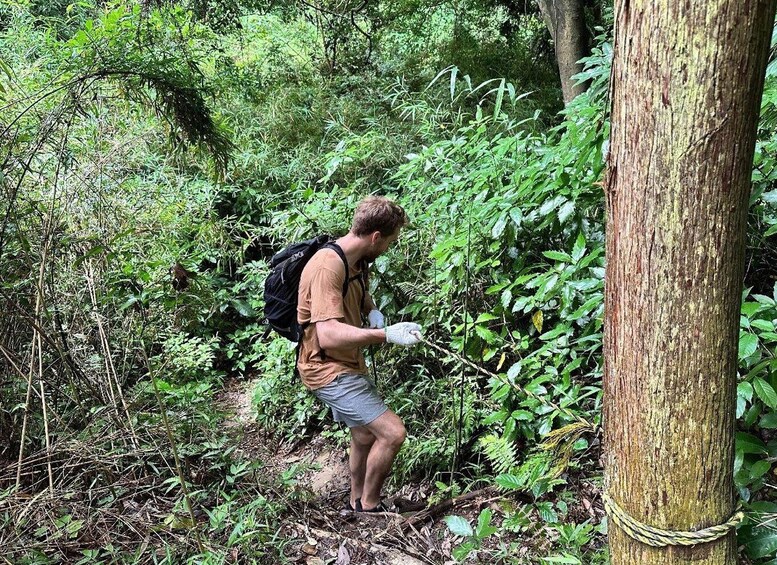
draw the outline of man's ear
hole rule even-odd
[[[376,231],[372,233],[371,237],[371,241],[372,245],[377,244],[378,240],[382,237],[382,235],[380,231]]]

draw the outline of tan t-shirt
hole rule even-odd
[[[309,389],[314,390],[327,385],[342,373],[357,373],[366,374],[366,366],[363,355],[358,347],[342,349],[327,349],[322,359],[315,323],[335,318],[354,327],[362,327],[360,308],[363,290],[358,278],[362,273],[354,265],[349,265],[349,276],[351,281],[346,295],[343,299],[342,292],[345,276],[345,268],[342,260],[335,250],[326,248],[317,252],[310,260],[302,272],[299,287],[297,316],[300,324],[311,323],[305,329],[301,344],[298,367],[303,384]],[[364,315],[376,306],[365,288]]]

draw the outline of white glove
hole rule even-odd
[[[415,323],[409,322],[401,322],[385,328],[386,342],[406,346],[411,346],[421,342],[421,326]]]
[[[369,328],[382,329],[384,328],[385,321],[384,316],[379,310],[374,309],[369,312],[368,316]]]

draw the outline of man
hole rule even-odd
[[[385,197],[372,196],[364,199],[357,206],[350,232],[336,241],[348,263],[349,282],[347,292],[343,297],[346,272],[343,260],[333,248],[323,248],[315,254],[304,268],[300,280],[298,302],[298,321],[305,330],[301,341],[298,368],[303,384],[332,409],[334,421],[346,423],[351,432],[350,457],[349,463],[351,479],[350,509],[367,512],[386,511],[380,499],[380,492],[395,457],[406,437],[405,427],[399,417],[387,408],[367,374],[367,368],[360,348],[371,344],[388,343],[410,346],[421,342],[420,325],[404,322],[384,328],[383,315],[377,310],[364,282],[369,264],[386,251],[398,238],[402,227],[407,224],[407,216],[402,208]],[[363,328],[362,316],[367,316],[369,328]]]

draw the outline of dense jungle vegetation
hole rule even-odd
[[[535,2],[405,0],[394,2],[227,0],[10,0],[0,4],[0,304],[0,559],[6,563],[345,563],[344,547],[356,563],[387,563],[366,549],[352,525],[336,525],[301,479],[312,463],[299,460],[280,467],[271,457],[321,437],[344,452],[348,435],[292,375],[294,344],[264,332],[262,293],[270,256],[290,243],[321,233],[344,234],[357,201],[373,192],[400,202],[412,220],[395,247],[373,265],[372,294],[389,321],[417,321],[434,347],[382,348],[369,357],[388,402],[409,430],[387,490],[413,484],[433,502],[484,489],[488,500],[478,507],[453,507],[430,526],[383,536],[380,541],[424,562],[607,563],[606,522],[601,506],[600,430],[604,259],[604,198],[601,184],[609,137],[608,94],[613,19],[611,2],[588,1],[585,14],[592,47],[579,78],[587,90],[564,106],[551,37]],[[777,32],[768,67],[754,167],[741,321],[737,415],[736,485],[748,517],[737,533],[743,563],[777,565],[777,94]],[[219,398],[228,382],[251,387],[254,423],[241,429]],[[353,533],[330,554],[314,529]],[[250,456],[237,446],[248,433],[265,446],[267,457]]]

